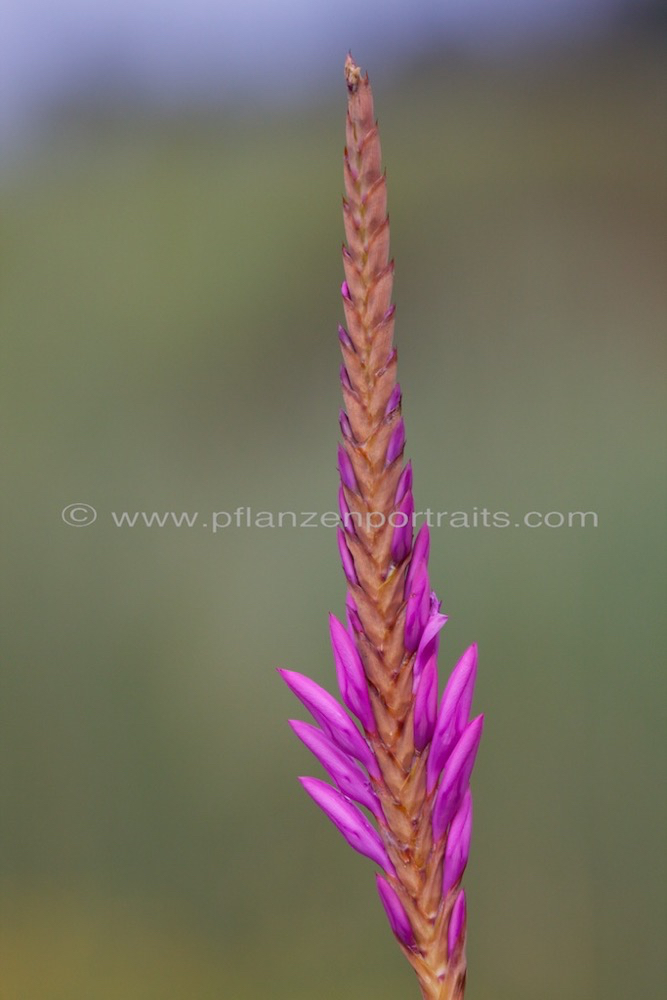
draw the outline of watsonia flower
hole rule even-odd
[[[280,673],[318,725],[291,721],[294,731],[321,764],[335,785],[313,778],[300,778],[304,788],[353,848],[379,865],[377,888],[391,928],[418,977],[424,1000],[461,1000],[465,987],[466,898],[460,885],[469,855],[472,819],[470,779],[482,732],[483,716],[469,719],[477,664],[477,647],[471,646],[456,664],[439,701],[437,660],[440,632],[447,620],[431,587],[428,574],[429,532],[424,524],[413,540],[412,467],[403,463],[405,435],[393,342],[394,313],[385,180],[369,82],[349,55],[345,65],[348,99],[344,213],[345,226],[343,304],[347,327],[338,327],[342,354],[341,383],[345,407],[340,416],[342,442],[338,449],[340,527],[337,543],[348,587],[345,624],[330,616],[330,638],[342,705],[313,680],[289,670]]]

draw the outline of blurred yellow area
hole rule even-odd
[[[26,998],[48,995],[76,1000],[93,997],[100,1000],[164,997],[176,995],[218,998],[225,976],[225,968],[212,946],[207,949],[192,927],[172,915],[165,914],[163,905],[153,904],[152,910],[147,900],[116,900],[106,897],[96,898],[68,889],[59,893],[39,894],[26,891],[3,900],[3,910],[12,916],[3,923],[3,961],[0,973],[0,996]]]

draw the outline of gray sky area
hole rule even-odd
[[[425,45],[446,44],[463,49],[503,47],[543,36],[584,33],[599,29],[609,17],[632,0],[404,0],[245,0],[18,0],[5,0],[0,25],[0,134],[6,138],[35,122],[55,104],[72,97],[109,92],[169,103],[200,96],[225,103],[239,96],[275,101],[291,98],[297,88],[320,89],[327,80],[337,81],[343,52],[351,49],[362,63],[382,62],[411,56]]]

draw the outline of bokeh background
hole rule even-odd
[[[664,396],[666,145],[665,23],[658,4],[610,2],[340,3],[133,3],[33,2],[4,8],[0,179],[5,472],[0,823],[0,996],[5,1000],[403,1000],[419,992],[380,911],[369,862],[353,854],[298,787],[296,774],[319,772],[284,721],[300,711],[274,671],[287,666],[334,685],[326,614],[343,610],[344,584],[331,528],[209,530],[213,510],[326,511],[335,508],[342,160],[345,97],[341,67],[348,47],[372,75],[388,171],[401,377],[418,507],[446,511],[596,511],[598,528],[441,528],[432,539],[432,577],[450,617],[440,649],[443,672],[474,639],[482,650],[476,705],[488,718],[474,781],[476,820],[469,873],[469,1000],[605,1000],[660,996],[665,985],[665,675]],[[117,528],[110,512],[200,512],[195,526]],[[60,510],[77,501],[98,509],[94,525],[68,527]]]

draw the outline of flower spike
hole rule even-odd
[[[282,678],[319,725],[293,720],[289,724],[336,785],[313,778],[300,778],[305,789],[354,849],[374,861],[382,870],[376,877],[377,891],[394,935],[417,976],[424,1000],[463,1000],[466,980],[466,898],[461,883],[469,858],[472,824],[472,799],[469,784],[482,733],[483,715],[470,720],[478,651],[471,645],[456,665],[438,702],[438,657],[442,629],[447,620],[429,579],[430,532],[426,523],[414,534],[415,509],[412,465],[404,459],[406,437],[393,336],[396,313],[392,298],[394,265],[390,257],[386,182],[369,78],[349,55],[344,65],[348,102],[346,124],[343,271],[341,290],[345,326],[338,326],[338,337],[343,360],[340,377],[344,406],[339,418],[342,440],[338,450],[340,524],[337,531],[338,552],[347,584],[346,625],[332,614],[329,624],[334,665],[343,704],[305,675],[281,669]]]

